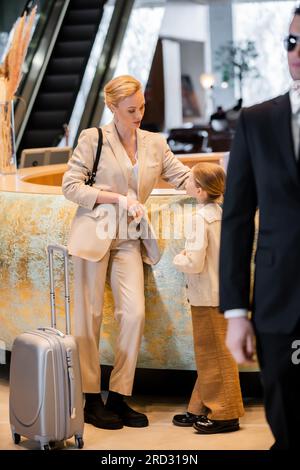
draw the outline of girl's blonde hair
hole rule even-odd
[[[104,90],[104,99],[105,103],[110,110],[112,105],[117,106],[119,102],[125,98],[130,96],[134,94],[138,91],[142,89],[142,85],[138,80],[133,77],[129,75],[121,75],[111,80],[105,85]]]
[[[200,187],[207,192],[208,196],[208,200],[211,202],[222,202],[225,189],[225,181],[226,177],[223,169],[219,164],[204,162],[202,162],[195,165],[192,169],[192,171],[196,187]]]

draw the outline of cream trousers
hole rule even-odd
[[[115,347],[115,357],[114,366],[110,377],[109,390],[131,396],[137,359],[144,327],[145,310],[143,262],[141,257],[140,240],[113,240],[109,250],[99,262],[92,262],[73,256],[74,268],[74,332],[78,343],[83,385],[83,392],[90,393],[96,393],[100,391],[100,375],[99,344],[105,284],[106,278],[110,284],[112,290],[114,302],[114,314],[118,324],[118,334]]]

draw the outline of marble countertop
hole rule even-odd
[[[51,178],[64,173],[67,168],[67,163],[44,166],[41,166],[18,169],[16,174],[6,175],[0,175],[0,191],[9,192],[16,192],[32,194],[43,194],[62,195],[61,185],[50,184],[41,184],[35,183],[32,181],[49,177]],[[213,153],[209,154],[198,154],[176,155],[185,165],[192,166],[200,161],[222,162],[223,153]],[[172,195],[185,194],[185,191],[180,191],[170,188],[160,188],[152,190],[152,195]]]
[[[0,191],[15,192],[22,192],[30,194],[53,194],[62,195],[62,191],[60,186],[46,185],[42,184],[38,184],[27,181],[34,177],[44,176],[64,173],[67,167],[67,164],[56,164],[54,165],[42,166],[25,168],[17,170],[17,174],[5,175],[0,175]]]

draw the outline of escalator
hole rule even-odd
[[[96,35],[101,21],[106,0],[71,0],[67,2],[62,2],[63,13],[61,23],[53,49],[46,65],[42,79],[35,86],[33,103],[25,126],[19,128],[18,151],[19,155],[23,148],[47,147],[56,146],[63,136],[63,125],[68,123],[71,115]],[[53,2],[53,8],[58,6]]]

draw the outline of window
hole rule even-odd
[[[255,79],[251,78],[245,80],[245,84],[243,88],[243,106],[249,106],[274,97],[287,91],[291,82],[287,63],[286,52],[283,46],[283,39],[287,33],[293,11],[299,2],[295,1],[266,1],[264,2],[253,2],[249,3],[237,2],[233,4],[233,36],[235,41],[238,41],[247,39],[255,41],[257,51],[259,55],[256,64],[260,73],[260,77]]]

